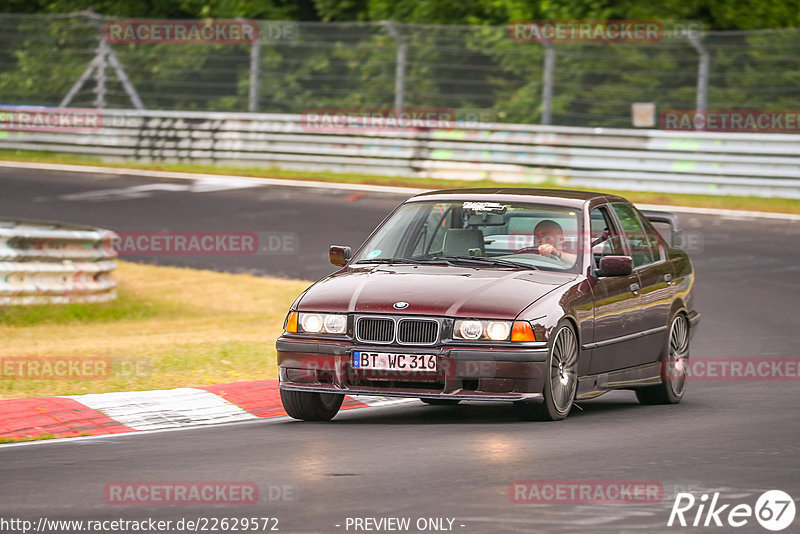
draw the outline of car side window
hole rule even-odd
[[[632,255],[634,267],[648,264],[654,262],[654,256],[651,249],[647,235],[640,221],[632,207],[626,204],[616,203],[612,205],[617,215],[625,235],[623,237],[627,243]]]
[[[620,239],[615,230],[610,216],[606,207],[602,206],[593,209],[590,214],[591,226],[591,244],[595,267],[599,269],[599,265],[602,257],[612,255],[624,255],[624,251]]]
[[[666,253],[664,249],[662,235],[648,219],[644,217],[639,218],[644,228],[649,240],[651,250],[655,257],[655,261],[661,261],[666,259]]]

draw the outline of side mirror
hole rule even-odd
[[[331,245],[329,251],[329,260],[331,264],[338,266],[345,266],[352,254],[351,247],[347,246]]]
[[[631,256],[603,256],[600,261],[600,270],[599,274],[602,276],[626,276],[631,274],[633,269],[633,261]]]

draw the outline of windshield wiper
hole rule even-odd
[[[474,257],[452,256],[444,256],[435,258],[453,263],[471,263],[485,265],[494,265],[535,270],[540,270],[539,268],[533,265],[496,258],[486,257]]]

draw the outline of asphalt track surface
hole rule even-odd
[[[346,527],[348,517],[387,517],[452,518],[455,532],[731,532],[732,527],[666,527],[676,492],[688,491],[697,496],[719,492],[719,504],[750,504],[765,490],[780,489],[800,499],[800,381],[692,381],[682,404],[671,406],[640,406],[631,392],[615,392],[584,403],[565,421],[554,423],[519,422],[507,404],[473,403],[451,407],[431,407],[418,403],[342,412],[330,423],[303,423],[284,418],[187,430],[0,446],[0,518],[103,519],[277,517],[281,532],[367,532]],[[126,231],[218,231],[281,232],[297,234],[297,248],[293,253],[246,256],[158,256],[131,258],[140,261],[315,279],[332,271],[325,261],[329,243],[357,245],[403,197],[395,195],[314,189],[261,187],[195,192],[187,182],[0,168],[0,216],[56,219]],[[788,221],[680,215],[697,274],[697,306],[704,316],[692,344],[692,358],[797,357],[800,223]],[[102,493],[107,483],[125,481],[251,481],[260,486],[259,504],[244,506],[110,506]],[[514,504],[509,497],[509,484],[521,480],[655,480],[664,486],[664,500],[653,504]],[[752,518],[735,532],[767,532]],[[277,487],[289,487],[290,497],[276,499]],[[799,515],[785,532],[800,532]],[[685,515],[692,522],[697,506]]]

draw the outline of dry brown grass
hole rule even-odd
[[[9,398],[186,387],[235,381],[268,379],[277,377],[275,339],[280,335],[285,314],[293,301],[310,283],[304,281],[119,262],[115,277],[120,285],[117,301],[105,304],[39,307],[35,309],[9,308],[0,314],[0,336],[3,340],[1,358],[39,357],[62,358],[96,357],[109,358],[112,364],[111,376],[100,379],[0,379],[0,397]]]

